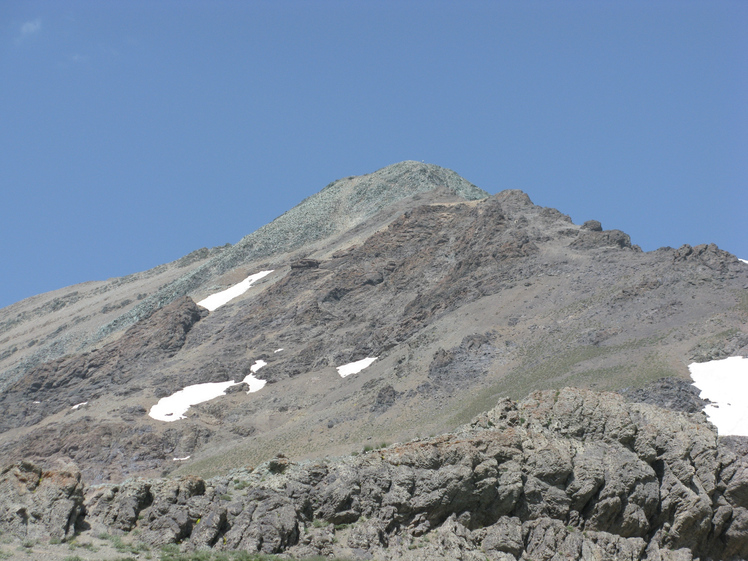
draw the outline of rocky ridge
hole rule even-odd
[[[18,534],[67,538],[74,526],[77,532],[127,534],[137,530],[138,539],[152,545],[176,543],[184,550],[235,550],[288,554],[294,558],[313,555],[333,555],[356,559],[550,560],[555,559],[641,560],[744,559],[748,556],[748,461],[724,446],[702,413],[672,412],[653,405],[627,402],[617,394],[569,388],[534,393],[520,403],[505,399],[455,432],[370,451],[359,456],[294,463],[281,455],[253,469],[245,468],[208,480],[192,476],[169,479],[130,479],[118,485],[99,485],[83,490],[73,467],[43,473],[31,464],[19,464],[5,469],[0,478],[0,528]],[[56,514],[44,517],[27,516],[35,509]],[[32,492],[37,488],[55,492]]]

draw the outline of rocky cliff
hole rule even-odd
[[[748,461],[724,446],[702,413],[673,412],[652,405],[627,402],[617,394],[569,388],[537,392],[518,403],[505,398],[495,407],[453,433],[372,450],[357,456],[296,463],[280,455],[254,469],[248,467],[208,480],[192,476],[169,479],[130,479],[121,484],[87,487],[84,500],[79,477],[72,468],[44,473],[33,465],[21,464],[5,469],[1,481],[0,524],[3,530],[26,535],[69,536],[73,527],[85,533],[137,534],[137,539],[151,545],[180,544],[181,550],[236,550],[287,554],[295,558],[314,555],[334,555],[355,559],[546,560],[557,559],[638,560],[745,559],[748,555]]]

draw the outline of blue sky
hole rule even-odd
[[[558,208],[579,223],[591,218],[626,232],[645,249],[711,242],[748,260],[748,1],[673,2],[331,1],[310,2],[30,1],[2,0],[0,14],[0,306],[74,283],[131,274],[178,258],[197,248],[233,243],[339,177],[366,173],[408,158],[449,167],[491,194],[510,187],[525,190],[535,203]]]

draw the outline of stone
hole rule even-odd
[[[603,230],[602,226],[600,221],[594,220],[588,220],[583,223],[581,227],[583,229],[598,232],[602,232]]]
[[[84,489],[79,470],[72,464],[64,465],[52,470],[43,470],[30,462],[21,462],[7,467],[0,473],[0,530],[25,539],[55,539],[63,541],[72,537],[83,515]]]

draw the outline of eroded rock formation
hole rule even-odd
[[[183,549],[245,550],[293,555],[337,555],[351,558],[500,560],[569,558],[617,560],[744,559],[748,556],[748,459],[723,444],[702,413],[673,412],[650,404],[626,402],[619,394],[569,388],[534,393],[519,403],[507,399],[451,434],[396,445],[350,458],[294,463],[281,456],[256,468],[237,470],[219,478],[133,479],[118,485],[100,485],[87,491],[84,525],[96,532],[126,533],[138,528],[142,539],[152,544],[179,543]],[[3,497],[2,529],[17,532],[23,526],[10,504],[28,495],[29,482],[19,486],[19,473],[40,473],[38,469],[24,464],[5,470],[1,483]],[[47,517],[41,523],[50,535],[67,536],[69,523],[58,517]]]

